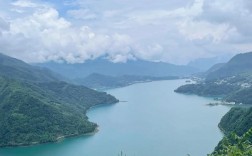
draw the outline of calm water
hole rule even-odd
[[[174,93],[173,90],[184,83],[184,80],[171,80],[169,81],[162,81],[138,84],[133,85],[128,87],[111,90],[108,92],[119,99],[128,102],[123,102],[113,105],[102,106],[91,109],[88,113],[90,120],[99,124],[99,132],[92,136],[85,136],[67,139],[59,143],[38,145],[38,146],[14,148],[8,148],[0,149],[0,156],[116,156],[122,151],[129,156],[185,156],[189,153],[192,156],[203,156],[212,151],[222,137],[222,135],[217,126],[221,118],[230,108],[223,106],[208,107],[204,105],[214,100],[213,99],[189,95],[185,95]]]

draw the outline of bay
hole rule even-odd
[[[104,105],[93,108],[88,111],[88,116],[91,121],[96,122],[99,126],[99,132],[93,135],[70,138],[66,139],[62,142],[45,144],[27,147],[3,148],[0,149],[0,156],[116,156],[122,151],[128,156],[185,156],[189,154],[192,156],[203,156],[212,152],[214,148],[221,139],[223,135],[218,128],[218,124],[221,118],[230,108],[225,106],[220,106],[210,107],[205,105],[214,101],[212,98],[201,97],[193,95],[186,95],[175,93],[174,89],[185,83],[185,80],[169,80],[167,81],[160,81],[135,84],[127,87],[114,89],[107,91],[123,102],[112,105]]]

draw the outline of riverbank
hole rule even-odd
[[[1,146],[0,148],[9,148],[24,147],[29,147],[39,145],[54,143],[58,143],[64,141],[65,139],[77,137],[86,136],[90,136],[94,135],[99,132],[98,126],[99,127],[98,125],[94,130],[86,133],[80,134],[74,134],[62,136],[57,137],[55,140],[46,142],[33,142],[29,144],[14,144],[6,146]]]

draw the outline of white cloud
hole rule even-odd
[[[0,17],[0,33],[1,31],[5,31],[9,30],[9,23],[5,21],[5,20]]]
[[[63,18],[59,16],[57,10],[50,8],[45,8],[34,12],[32,15],[21,18],[15,19],[10,22],[10,27],[9,31],[6,31],[1,38],[1,43],[7,43],[6,45],[2,44],[4,53],[8,53],[14,56],[22,59],[28,62],[40,62],[53,60],[56,61],[61,60],[65,60],[70,63],[84,62],[86,59],[90,59],[98,57],[104,55],[108,53],[112,54],[117,53],[123,54],[124,53],[128,53],[131,49],[129,44],[130,38],[126,35],[122,35],[118,34],[110,35],[96,33],[87,26],[77,27],[73,26],[70,22]]]
[[[191,40],[202,40],[205,38],[212,38],[213,42],[221,42],[226,39],[227,39],[230,34],[231,33],[236,32],[236,29],[228,24],[221,24],[215,25],[208,22],[202,21],[194,21],[190,20],[188,21],[184,21],[179,24],[179,29],[182,34],[187,38]],[[199,31],[200,30],[202,31]]]
[[[19,0],[14,2],[11,4],[18,7],[31,8],[31,7],[34,8],[39,6],[37,4],[32,2],[28,0]]]
[[[40,62],[54,60],[54,61],[65,60],[71,63],[82,62],[88,59],[93,59],[102,56],[106,56],[114,62],[124,62],[128,59],[135,59],[137,58],[158,61],[159,60],[174,63],[184,64],[193,59],[200,57],[212,57],[224,53],[243,52],[250,51],[252,39],[252,13],[250,0],[231,0],[228,2],[224,0],[189,0],[185,2],[184,0],[158,0],[154,1],[150,0],[123,0],[119,1],[115,0],[100,1],[96,0],[71,0],[63,1],[60,4],[52,0],[38,1],[40,0],[19,0],[12,2],[5,0],[0,2],[0,44],[2,52],[29,62]]]
[[[205,0],[204,7],[203,5],[204,12],[198,17],[201,21],[202,20],[210,22],[214,24],[225,23],[231,25],[236,28],[238,32],[245,36],[250,35],[251,37],[252,31],[251,29],[252,25],[252,15],[251,8],[248,8],[251,4],[250,0],[231,0],[228,2],[224,0]]]
[[[97,15],[88,9],[78,9],[74,10],[70,10],[68,11],[67,12],[68,15],[73,17],[74,18],[82,20],[93,20],[97,18]]]

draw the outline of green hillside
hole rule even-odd
[[[64,78],[58,74],[54,73],[51,71],[45,68],[40,67],[32,66],[20,60],[4,55],[0,53],[0,76],[4,76],[9,77],[20,80],[26,81],[43,82],[50,81],[65,80],[65,78]]]
[[[21,61],[5,56],[1,56],[3,61],[0,64],[1,73],[0,80],[0,146],[13,146],[28,145],[49,142],[53,142],[63,137],[66,137],[80,135],[92,132],[96,129],[97,125],[89,121],[86,115],[86,112],[90,107],[101,104],[110,104],[118,102],[116,98],[104,92],[98,92],[85,87],[71,84],[57,80],[57,79],[51,71],[39,73],[42,71]]]
[[[179,93],[194,94],[204,96],[216,96],[223,97],[223,101],[224,100],[231,102],[235,102],[238,104],[242,103],[245,104],[252,104],[252,97],[251,99],[252,91],[252,52],[248,52],[250,53],[239,54],[233,57],[228,63],[224,64],[218,64],[209,69],[206,73],[205,82],[204,80],[195,84],[189,84],[179,87],[175,91]]]
[[[230,94],[226,97],[226,101],[232,101],[237,103],[248,104],[252,104],[252,87],[248,87],[250,88],[246,88],[235,91]]]
[[[234,133],[231,134],[226,137],[223,138],[215,149],[213,153],[208,155],[209,156],[251,156],[252,154],[252,145],[250,140],[248,139],[252,137],[252,129],[247,130],[242,136],[239,136]]]
[[[225,99],[225,96],[236,91],[239,87],[234,85],[224,84],[220,85],[213,83],[206,83],[202,84],[189,84],[181,86],[175,90],[175,92],[189,94],[193,94],[203,96],[221,97],[224,97]]]
[[[252,52],[247,52],[249,53],[245,53],[239,54],[233,57],[230,61],[225,64],[218,67],[219,68],[213,71],[208,73],[207,77],[206,75],[206,80],[208,81],[212,81],[217,79],[221,79],[236,75],[242,74],[244,73],[248,73],[252,74]]]
[[[234,132],[240,136],[242,135],[251,128],[252,128],[252,108],[240,107],[234,107],[222,118],[220,123],[219,125],[222,130],[227,134],[229,134],[232,132]]]
[[[233,102],[237,104],[248,104],[244,106],[237,105],[228,112],[221,120],[219,124],[220,129],[224,132],[226,137],[222,140],[216,148],[214,153],[212,155],[214,156],[225,155],[239,155],[250,156],[252,151],[251,147],[251,143],[252,137],[245,137],[247,132],[252,133],[251,129],[252,127],[252,110],[251,106],[252,102],[252,52],[248,52],[250,53],[239,54],[233,57],[228,63],[224,64],[217,65],[213,67],[205,73],[206,76],[204,80],[195,84],[190,84],[182,86],[175,90],[176,92],[190,94],[195,94],[203,96],[215,96],[222,97],[224,101]],[[237,135],[234,140],[234,134],[238,134]]]
[[[252,108],[242,107],[235,107],[230,110],[222,119],[219,125],[221,129],[225,134],[225,136],[219,143],[212,154],[209,156],[251,156],[252,154],[252,142],[251,144],[252,138]]]

